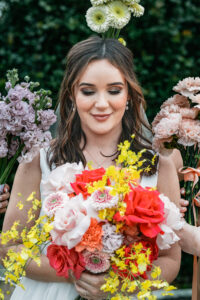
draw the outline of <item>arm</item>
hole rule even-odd
[[[31,163],[23,164],[19,165],[15,178],[10,199],[8,208],[5,217],[3,227],[3,231],[9,230],[14,222],[14,221],[19,220],[22,225],[22,228],[26,226],[30,227],[34,225],[34,221],[27,224],[27,216],[28,210],[32,207],[31,203],[26,201],[27,197],[34,191],[36,192],[36,197],[40,200],[40,186],[41,176],[40,163],[40,159],[39,154]],[[49,264],[48,258],[44,254],[41,257],[41,265],[39,268],[33,260],[28,265],[26,269],[27,277],[37,280],[42,281],[55,281],[66,282],[66,279],[62,277],[57,277],[56,272]],[[19,200],[24,204],[24,208],[21,212],[16,206]],[[35,215],[36,215],[35,220],[39,217],[40,210],[38,210]],[[16,250],[22,247],[19,240],[19,245],[16,246],[15,249]],[[22,193],[22,197],[18,197],[18,193]],[[3,251],[4,253],[0,253],[1,255],[5,255],[5,250]],[[0,247],[2,249],[6,247]]]
[[[196,227],[188,224],[186,222],[182,230],[178,231],[177,234],[180,238],[180,239],[179,243],[183,251],[193,255],[200,256],[200,227]]]
[[[164,194],[173,202],[179,207],[180,191],[179,186],[179,182],[175,166],[173,162],[170,158],[164,157],[161,156],[159,162],[158,191]],[[180,246],[176,242],[170,249],[166,250],[160,251],[159,257],[156,264],[160,266],[162,271],[162,277],[168,282],[172,282],[176,277],[179,271],[181,259],[181,251]]]

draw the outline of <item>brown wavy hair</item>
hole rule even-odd
[[[142,133],[142,126],[148,130],[151,130],[148,125],[144,120],[144,113],[142,108],[145,107],[145,102],[142,91],[134,73],[133,58],[132,52],[115,39],[103,39],[97,36],[93,36],[74,45],[69,52],[67,56],[67,62],[66,69],[59,93],[60,113],[60,121],[57,136],[53,141],[48,151],[47,160],[51,169],[53,163],[57,166],[61,165],[67,162],[77,162],[81,161],[86,166],[86,160],[83,153],[84,147],[86,146],[87,140],[85,135],[81,127],[80,119],[77,110],[73,110],[75,97],[74,95],[75,87],[80,77],[89,64],[90,63],[95,60],[107,59],[112,65],[119,69],[126,79],[128,87],[128,94],[130,99],[129,104],[129,109],[125,111],[122,121],[122,132],[119,141],[119,143],[125,140],[130,140],[133,133],[135,137],[131,144],[132,149],[137,152],[144,148],[152,150],[151,143]],[[143,156],[147,159],[148,165],[153,155],[152,151],[146,151]],[[82,148],[80,148],[80,142],[83,137],[84,144]],[[150,175],[155,172],[156,168],[152,166]],[[117,151],[114,156],[117,157],[118,153]]]

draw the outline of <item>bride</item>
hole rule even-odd
[[[133,69],[133,59],[131,51],[114,39],[102,39],[98,37],[92,37],[75,45],[70,51],[67,57],[67,67],[60,91],[60,113],[61,119],[57,136],[48,150],[42,149],[37,157],[30,163],[20,165],[16,174],[10,200],[3,227],[4,231],[8,230],[16,219],[26,226],[27,217],[26,213],[30,208],[26,202],[25,211],[20,211],[15,207],[20,199],[18,193],[22,193],[24,202],[32,191],[36,191],[36,196],[42,199],[43,192],[40,188],[41,179],[46,179],[52,169],[67,162],[77,162],[82,161],[85,166],[88,161],[93,161],[93,167],[97,168],[101,166],[106,167],[115,163],[114,159],[118,156],[117,145],[130,137],[134,133],[135,137],[132,149],[136,152],[144,148],[150,149],[144,153],[144,158],[151,158],[153,154],[150,143],[142,134],[141,126],[147,126],[140,113],[144,100],[141,89],[136,79]],[[26,271],[27,277],[22,279],[26,290],[16,287],[11,299],[29,300],[44,299],[50,300],[61,299],[73,300],[79,294],[86,299],[102,299],[106,297],[99,288],[104,282],[104,275],[94,275],[84,271],[78,281],[72,276],[68,279],[56,276],[56,271],[50,267],[45,251],[41,256],[41,264],[39,268],[32,260],[27,266]],[[166,195],[174,202],[178,202],[179,196],[179,184],[174,165],[169,159],[160,156],[157,167],[151,165],[151,174],[143,174],[141,180],[141,186],[157,186],[158,190]],[[181,254],[179,245],[175,244],[168,250],[160,251],[156,264],[162,268],[162,277],[169,282],[173,281],[179,272]],[[36,219],[42,213],[42,209],[37,211]]]

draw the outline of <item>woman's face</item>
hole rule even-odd
[[[121,132],[122,126],[122,118],[125,111],[128,94],[128,86],[122,73],[106,59],[102,59],[91,62],[81,76],[75,88],[75,100],[78,113],[80,117],[82,129],[86,135],[90,133],[97,135],[102,135],[117,132]]]

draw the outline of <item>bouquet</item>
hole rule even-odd
[[[0,95],[0,185],[6,182],[17,160],[19,163],[24,162],[30,162],[36,155],[41,147],[48,147],[51,137],[51,133],[48,131],[50,126],[57,120],[53,110],[49,109],[52,105],[52,101],[49,96],[51,92],[42,89],[35,91],[35,90],[39,85],[39,83],[31,82],[28,76],[24,77],[25,81],[20,83],[16,83],[19,81],[17,70],[14,69],[7,72],[7,80],[5,88],[7,92],[5,96]]]
[[[50,243],[47,249],[47,256],[51,265],[56,271],[58,276],[69,277],[69,272],[73,273],[78,280],[84,270],[95,274],[107,272],[104,285],[100,288],[109,295],[107,299],[130,299],[129,295],[137,290],[139,299],[149,298],[156,299],[151,293],[151,288],[163,288],[167,292],[174,288],[165,281],[160,279],[161,269],[153,264],[157,259],[159,249],[167,249],[179,239],[174,231],[182,228],[181,216],[178,208],[165,196],[152,187],[143,188],[139,182],[142,169],[142,151],[137,154],[129,150],[130,143],[126,141],[119,145],[120,154],[117,160],[121,167],[110,166],[106,169],[102,168],[94,169],[90,168],[84,169],[82,163],[67,163],[53,170],[46,180],[42,180],[41,185],[44,201],[42,205],[43,214],[33,227],[28,231],[24,228],[20,236],[17,232],[18,223],[14,224],[10,231],[2,234],[1,243],[6,244],[15,237],[16,241],[21,236],[24,247],[21,253],[15,253],[11,250],[4,262],[6,269],[6,281],[11,280],[20,285],[19,273],[25,276],[24,268],[29,258],[33,259],[39,264],[39,257],[42,244],[46,241]],[[37,208],[39,204],[32,194],[27,201],[33,201],[33,208],[29,214],[29,222],[33,214],[33,210]],[[21,204],[17,206],[22,210]]]
[[[115,1],[109,0],[91,0],[92,7],[89,8],[86,13],[86,19],[88,27],[93,31],[98,33],[102,33],[103,37],[110,38],[118,38],[121,29],[127,25],[131,18],[131,13],[135,17],[141,17],[144,13],[144,7],[139,4],[140,0],[119,0]],[[124,44],[126,42],[121,38],[118,40]]]
[[[184,167],[180,171],[184,176],[184,194],[186,199],[189,200],[189,207],[187,211],[186,218],[189,224],[196,225],[198,207],[200,207],[200,184],[199,180],[200,172],[199,164],[200,154],[199,150],[200,140],[200,123],[199,119],[200,105],[200,78],[198,77],[194,78],[190,77],[178,82],[179,83],[172,89],[177,93],[162,104],[160,112],[157,115],[152,123],[153,131],[155,135],[153,139],[153,145],[155,150],[159,151],[163,148],[171,149],[175,148],[179,150],[182,156]]]

